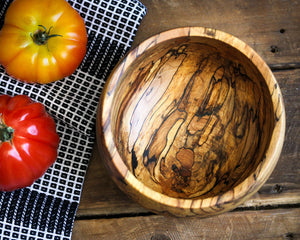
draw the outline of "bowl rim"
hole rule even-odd
[[[200,209],[205,213],[209,213],[213,207],[218,208],[218,212],[227,211],[236,207],[256,193],[259,189],[267,180],[276,166],[282,150],[285,134],[286,120],[284,104],[281,92],[278,83],[269,67],[265,62],[251,47],[241,40],[228,33],[216,29],[203,27],[182,27],[168,30],[157,34],[145,40],[125,55],[122,59],[115,67],[108,78],[102,91],[101,98],[98,109],[97,129],[101,123],[104,127],[98,131],[102,131],[103,139],[107,151],[110,155],[112,163],[125,182],[136,192],[142,195],[153,202],[167,206],[168,209],[180,207],[183,211],[188,209],[192,212]],[[274,127],[270,141],[269,146],[266,150],[265,156],[253,173],[232,189],[216,196],[200,199],[175,198],[158,192],[145,185],[136,178],[127,167],[122,159],[114,142],[114,135],[111,128],[110,121],[105,120],[111,116],[109,112],[113,99],[114,91],[121,78],[119,77],[132,63],[136,58],[156,45],[169,40],[184,37],[201,37],[214,39],[230,46],[242,53],[245,57],[251,61],[264,78],[272,99],[273,107],[275,115]]]

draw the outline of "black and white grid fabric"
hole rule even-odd
[[[84,179],[93,148],[95,139],[94,135],[97,104],[106,79],[113,68],[123,55],[129,50],[138,27],[146,12],[145,6],[137,0],[68,0],[71,6],[78,11],[85,21],[88,35],[88,43],[86,56],[78,69],[70,76],[56,82],[44,85],[23,83],[12,78],[6,74],[4,69],[0,64],[0,94],[17,95],[24,94],[45,105],[48,111],[57,122],[57,131],[60,136],[60,142],[57,161],[47,171],[44,176],[37,180],[32,186],[12,192],[0,192],[0,240],[21,239],[27,240],[32,239],[70,239],[75,216],[79,203]],[[2,27],[6,10],[12,0],[0,0],[0,28]]]

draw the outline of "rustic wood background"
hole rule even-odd
[[[259,192],[241,206],[231,212],[214,217],[204,219],[190,218],[173,218],[156,215],[136,204],[117,188],[108,175],[100,159],[96,145],[94,151],[85,181],[81,200],[74,226],[72,239],[106,239],[115,240],[120,239],[171,240],[188,239],[192,240],[205,239],[300,239],[300,98],[299,94],[300,82],[300,1],[294,0],[212,0],[208,1],[200,0],[141,0],[148,10],[147,14],[137,32],[133,47],[149,37],[163,31],[177,27],[190,26],[201,26],[215,28],[233,35],[244,41],[254,49],[265,60],[272,70],[281,88],[285,102],[287,123],[285,143],[280,159],[274,171],[269,179]]]

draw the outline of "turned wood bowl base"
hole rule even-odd
[[[265,63],[249,46],[230,35],[216,30],[203,28],[181,28],[162,33],[147,40],[127,55],[112,73],[103,91],[99,106],[97,121],[97,134],[100,153],[111,175],[120,188],[139,203],[155,212],[168,213],[178,216],[187,216],[192,215],[207,216],[230,210],[255,193],[267,179],[276,165],[282,147],[285,128],[285,116],[283,102],[279,87],[272,73]]]

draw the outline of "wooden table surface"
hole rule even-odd
[[[271,68],[282,90],[286,108],[287,123],[285,144],[277,166],[269,179],[259,192],[241,206],[233,211],[214,217],[204,219],[194,218],[174,218],[157,215],[152,213],[135,203],[116,187],[107,173],[100,159],[96,145],[88,170],[83,188],[81,200],[74,225],[72,239],[101,239],[118,240],[122,239],[155,240],[186,239],[190,240],[207,239],[300,239],[300,99],[299,95],[300,81],[300,1],[294,0],[208,0],[141,0],[148,9],[147,15],[143,20],[137,32],[133,47],[149,37],[162,31],[177,27],[188,26],[201,26],[215,28],[231,34],[243,40],[259,53]]]

